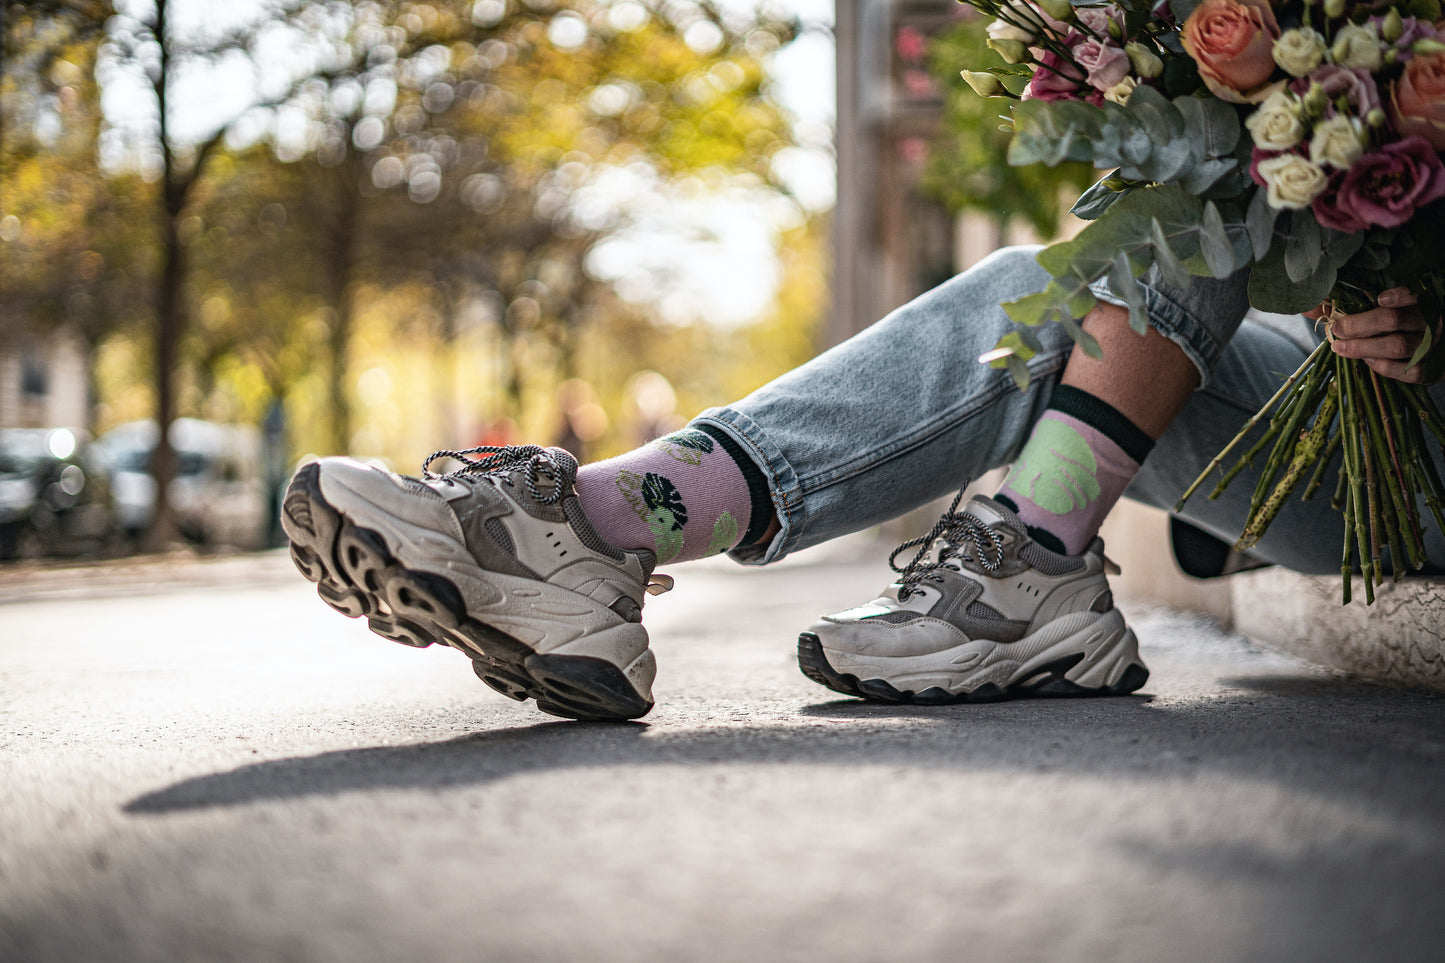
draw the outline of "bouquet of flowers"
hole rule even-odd
[[[1111,172],[1082,195],[1073,212],[1093,222],[1073,239],[1046,247],[1037,258],[1052,278],[1045,290],[1003,306],[1019,326],[980,360],[1008,368],[1022,388],[1029,378],[1025,362],[1042,347],[1033,328],[1055,321],[1095,357],[1100,349],[1077,322],[1098,303],[1090,287],[1100,281],[1129,306],[1130,324],[1142,334],[1149,320],[1134,278],[1155,266],[1164,281],[1183,288],[1193,276],[1225,277],[1247,266],[1250,303],[1261,310],[1294,314],[1320,309],[1328,338],[1335,314],[1364,311],[1380,292],[1403,285],[1414,293],[1430,327],[1413,359],[1432,381],[1445,352],[1433,351],[1445,293],[1445,29],[1439,0],[962,0],[991,18],[988,44],[1005,62],[963,76],[980,95],[1011,98],[1009,164],[1085,162]],[[1395,576],[1424,562],[1420,499],[1444,530],[1445,490],[1425,449],[1430,438],[1445,447],[1445,425],[1422,386],[1380,376],[1363,363],[1334,354],[1325,341],[1185,493],[1180,506],[1255,427],[1266,425],[1262,437],[1221,477],[1216,494],[1258,456],[1266,459],[1238,548],[1253,545],[1299,485],[1312,498],[1331,462],[1343,460],[1334,503],[1347,519],[1342,566],[1346,602],[1356,559],[1365,575],[1367,601],[1382,578],[1381,545],[1388,545]]]

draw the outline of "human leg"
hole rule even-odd
[[[1143,339],[1129,330],[1127,311],[1108,302],[1091,313],[1084,326],[1103,346],[1103,359],[1091,359],[1076,347],[1045,411],[1035,423],[1002,492],[994,499],[977,497],[964,513],[951,508],[895,583],[871,603],[819,620],[799,637],[799,665],[808,677],[839,692],[885,701],[940,703],[997,699],[1015,695],[1119,694],[1136,690],[1148,678],[1135,639],[1112,604],[1097,527],[1137,471],[1156,436],[1173,420],[1245,312],[1241,276],[1203,286],[1191,294],[1144,288],[1163,335],[1152,328]],[[924,556],[939,541],[936,559]]]
[[[476,463],[448,476],[408,479],[345,459],[325,459],[298,472],[285,498],[284,521],[297,564],[330,604],[388,638],[416,645],[444,642],[465,652],[484,681],[515,698],[533,697],[548,712],[584,718],[629,718],[649,709],[653,663],[639,619],[645,592],[655,584],[656,544],[649,528],[631,544],[614,545],[599,535],[588,515],[607,523],[607,506],[579,496],[575,462],[558,450],[510,448],[482,453]],[[765,506],[777,506],[780,523],[774,537],[734,552],[757,561],[886,519],[964,484],[968,478],[1007,460],[1042,405],[1068,350],[1067,338],[1050,331],[1048,349],[1034,360],[1035,386],[1021,395],[1003,373],[978,366],[976,357],[1010,327],[998,303],[1027,294],[1043,281],[1029,249],[1001,252],[856,338],[727,409],[715,409],[695,424],[763,470]]]

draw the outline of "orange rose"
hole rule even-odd
[[[1418,135],[1428,141],[1437,152],[1445,152],[1445,51],[1416,55],[1409,61],[1390,94],[1390,115],[1396,131],[1403,137]]]
[[[1281,33],[1267,0],[1204,0],[1185,21],[1182,30],[1183,45],[1195,62],[1206,85],[1217,97],[1235,103],[1254,103],[1262,101],[1271,92],[1263,87],[1277,68],[1272,53],[1273,43]]]

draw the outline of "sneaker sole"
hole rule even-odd
[[[1069,697],[1126,695],[1142,688],[1149,676],[1149,670],[1139,661],[1130,662],[1114,683],[1093,687],[1081,685],[1068,678],[1068,674],[1085,658],[1082,652],[1060,658],[1029,670],[1027,677],[1002,686],[994,682],[986,682],[966,691],[954,692],[937,685],[917,692],[898,688],[883,678],[860,679],[857,675],[836,670],[827,659],[822,642],[815,633],[805,632],[800,635],[798,646],[798,665],[803,674],[814,682],[839,693],[871,701],[901,704],[939,705],[992,702],[1028,697]]]
[[[620,721],[638,718],[650,711],[654,702],[638,693],[622,668],[599,657],[537,653],[527,644],[471,615],[457,585],[441,574],[409,568],[396,559],[382,534],[353,522],[324,499],[320,485],[320,466],[314,463],[301,469],[291,481],[282,504],[282,523],[290,541],[290,556],[301,574],[316,585],[318,595],[335,610],[350,618],[366,617],[370,630],[386,639],[417,648],[440,644],[459,649],[472,660],[475,673],[490,687],[516,701],[532,698],[542,711],[564,718],[592,721]]]

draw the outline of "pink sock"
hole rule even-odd
[[[607,540],[622,549],[647,549],[656,552],[658,563],[685,561],[718,554],[736,546],[750,526],[751,498],[748,483],[740,467],[715,439],[697,429],[683,429],[618,457],[582,466],[578,471],[575,489],[592,525]]]
[[[1058,386],[1048,408],[1035,425],[997,497],[1016,512],[1036,541],[1050,549],[1076,555],[1086,548],[1152,448],[1153,441],[1115,409],[1091,395],[1067,386]]]

